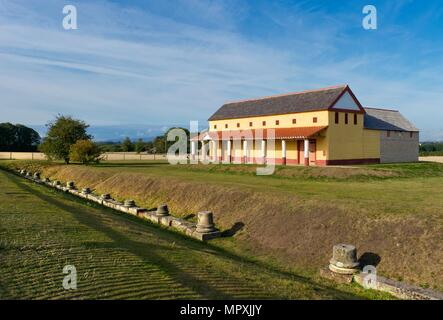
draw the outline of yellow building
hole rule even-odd
[[[197,140],[201,141],[201,158],[211,161],[221,161],[225,163],[264,163],[318,165],[333,165],[412,161],[418,161],[418,130],[396,110],[363,108],[349,87],[345,85],[308,91],[230,102],[223,105],[209,118],[209,130],[193,138],[191,142],[191,153],[194,158],[197,153]]]

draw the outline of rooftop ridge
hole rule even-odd
[[[382,108],[376,107],[369,107],[365,106],[364,109],[380,110],[383,111],[399,112],[400,112],[399,110],[391,109]]]
[[[347,83],[342,85],[337,85],[318,89],[306,90],[303,91],[286,93],[260,97],[256,98],[252,98],[236,100],[226,101],[224,105],[237,103],[253,101],[257,101],[275,98],[294,95],[309,93],[314,92],[325,91],[334,89],[343,88],[344,89],[348,87]]]

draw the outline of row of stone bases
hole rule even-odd
[[[212,212],[208,211],[199,212],[197,216],[198,220],[197,224],[170,215],[169,210],[166,204],[161,204],[154,212],[137,206],[134,200],[126,200],[122,203],[113,199],[110,194],[95,195],[90,188],[83,188],[80,192],[73,181],[68,181],[65,186],[59,181],[51,181],[47,178],[42,180],[39,173],[32,173],[25,170],[19,170],[18,173],[28,179],[40,184],[43,184],[91,201],[112,209],[146,219],[154,223],[170,227],[196,239],[204,241],[219,237],[221,233],[215,226]]]

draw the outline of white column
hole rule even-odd
[[[202,161],[206,161],[207,152],[206,149],[207,143],[206,145],[205,141],[202,141],[201,154],[202,152]]]
[[[286,141],[284,140],[281,141],[282,145],[282,164],[285,165],[286,163]]]
[[[309,166],[309,139],[305,139],[304,142],[304,164],[307,166]]]
[[[217,162],[217,149],[218,151],[217,145],[218,141],[213,140],[211,141],[212,147],[212,156],[213,162]]]
[[[262,140],[261,143],[261,155],[263,163],[265,163],[266,159],[266,140]]]
[[[195,159],[195,153],[196,147],[195,145],[196,141],[191,141],[191,153],[192,159]]]
[[[248,151],[248,142],[249,141],[245,140],[243,142],[243,151],[244,163],[248,163],[248,156],[249,158]]]
[[[231,160],[231,140],[228,140],[227,143],[227,160],[230,164]]]

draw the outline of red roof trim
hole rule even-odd
[[[208,135],[211,140],[222,140],[227,138],[235,140],[241,140],[245,139],[247,140],[260,139],[264,138],[266,139],[270,138],[277,139],[303,139],[308,138],[314,135],[327,128],[327,126],[320,126],[316,127],[275,128],[265,129],[253,129],[237,130],[215,131],[204,132],[190,140],[198,140],[202,141]]]

